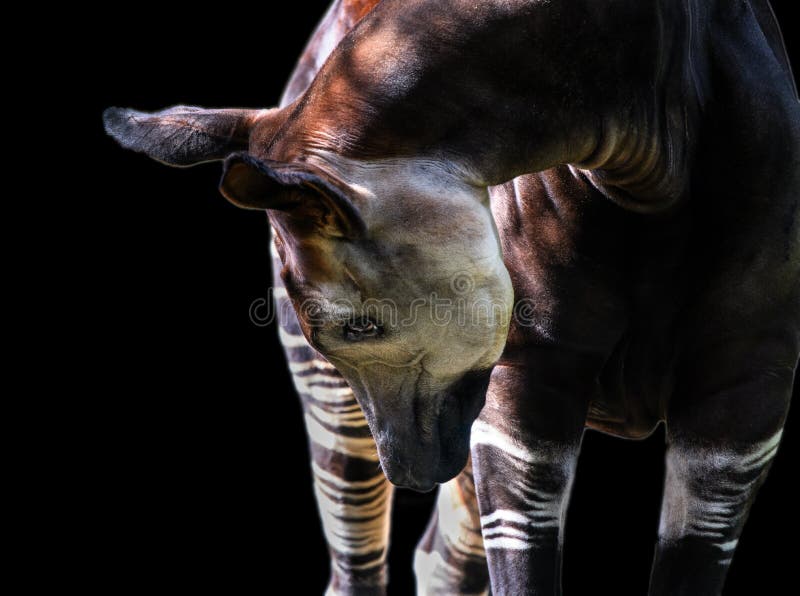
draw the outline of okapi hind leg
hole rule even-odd
[[[478,510],[471,459],[464,470],[454,479],[440,486],[436,505],[424,536],[417,545],[414,561],[418,596],[449,595],[484,595],[488,593],[489,576],[481,532],[480,515]]]
[[[332,368],[317,368],[319,360],[301,364],[311,364],[310,368],[303,367],[304,375],[294,371],[296,385],[301,395],[310,450],[315,496],[331,560],[331,575],[326,596],[361,596],[385,594],[388,579],[387,558],[393,489],[380,468],[373,439],[369,433],[363,414],[350,389]]]
[[[769,368],[763,373],[744,373],[736,386],[721,384],[722,390],[701,398],[696,394],[674,408],[668,416],[668,443],[665,486],[657,548],[650,581],[649,596],[717,596],[721,593],[741,534],[759,488],[764,481],[779,447],[792,388],[793,367]]]
[[[273,246],[274,295],[280,337],[296,389],[301,399],[310,452],[315,496],[331,561],[331,573],[326,596],[379,596],[385,594],[388,580],[387,559],[393,488],[380,468],[375,444],[362,411],[349,387],[336,369],[316,352],[306,341],[277,272],[282,268]]]

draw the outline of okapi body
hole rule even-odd
[[[766,0],[539,1],[383,0],[347,34],[301,96],[286,108],[259,111],[176,108],[152,115],[117,109],[106,111],[106,129],[125,146],[178,166],[227,157],[220,191],[236,205],[270,211],[284,282],[306,340],[342,373],[365,413],[383,468],[391,482],[425,490],[458,474],[471,452],[492,594],[559,594],[563,518],[585,427],[631,438],[643,437],[664,421],[669,445],[659,541],[651,578],[650,595],[719,595],[745,519],[780,442],[800,351],[800,106],[776,23]],[[441,322],[432,297],[449,299],[456,316]],[[391,301],[394,316],[374,316],[372,300]],[[490,201],[487,187],[501,185]]]

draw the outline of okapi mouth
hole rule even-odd
[[[388,479],[395,485],[421,492],[427,492],[458,475],[466,465],[469,455],[471,426],[483,407],[492,370],[471,371],[433,399],[437,404],[436,422],[433,429],[427,431],[408,421],[392,420],[386,427],[375,434],[381,465]]]

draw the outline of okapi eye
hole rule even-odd
[[[345,339],[355,341],[377,336],[382,333],[382,328],[370,319],[363,318],[353,320],[345,324],[343,330]]]

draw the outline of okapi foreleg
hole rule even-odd
[[[560,574],[564,523],[585,421],[586,399],[569,397],[575,393],[541,384],[528,369],[498,365],[494,372],[485,407],[472,430],[472,450],[482,531],[491,581],[492,594],[496,596],[553,596],[561,593]]]
[[[681,595],[712,596],[720,593],[736,547],[751,505],[777,450],[781,435],[780,430],[767,439],[739,449],[694,445],[677,442],[669,447],[667,457],[667,473],[656,557],[652,577],[650,594],[654,596]]]
[[[744,365],[739,367],[727,367],[738,380],[734,383],[720,383],[717,390],[701,395],[688,391],[670,410],[667,421],[668,435],[667,469],[658,543],[651,577],[650,596],[716,596],[721,593],[736,547],[757,492],[764,480],[778,449],[792,388],[793,366],[755,370]],[[714,358],[718,371],[720,360]]]

